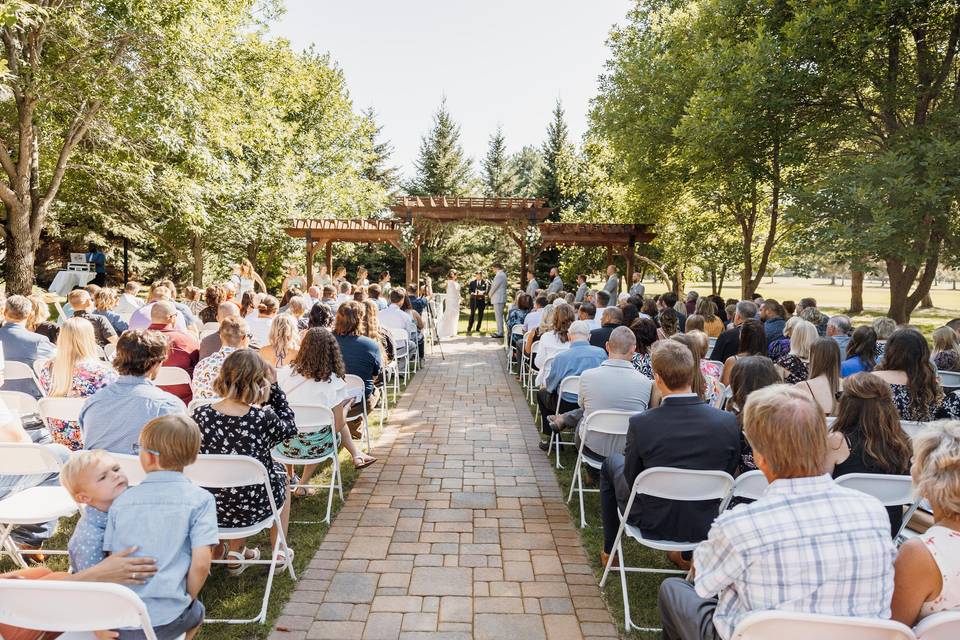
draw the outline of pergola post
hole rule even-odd
[[[606,247],[606,264],[608,267],[614,263],[613,258],[613,252],[612,245],[607,244]]]
[[[421,245],[419,241],[415,244],[413,264],[413,279],[406,284],[412,284],[419,289],[419,275],[421,271]]]
[[[632,286],[632,279],[634,272],[635,264],[634,266],[635,256],[635,236],[631,235],[627,246],[626,255],[626,276],[628,291],[630,286]]]
[[[327,271],[327,275],[332,278],[333,274],[333,240],[328,240],[325,244],[325,263]]]
[[[312,239],[312,230],[307,229],[305,234],[306,246],[306,266],[305,273],[308,286],[312,286],[313,282],[313,267],[315,246]]]
[[[409,284],[412,280],[414,267],[413,265],[414,261],[413,250],[412,250],[405,254],[405,283]]]
[[[519,282],[521,290],[525,290],[526,284],[527,258],[527,254],[525,237],[521,237],[520,244],[520,250],[521,254],[520,261],[520,267]]]

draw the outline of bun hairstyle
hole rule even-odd
[[[271,295],[266,295],[259,301],[258,310],[260,314],[268,315],[272,315],[277,312],[279,305],[278,299]]]
[[[223,399],[231,399],[249,405],[263,405],[269,400],[271,387],[270,368],[262,358],[254,351],[250,349],[240,349],[233,352],[225,359],[218,375],[213,384],[214,391]]]

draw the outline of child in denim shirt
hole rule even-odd
[[[148,474],[141,484],[128,489],[115,499],[109,510],[103,544],[104,551],[115,552],[134,546],[140,547],[137,554],[157,558],[157,573],[143,585],[131,587],[144,601],[159,640],[174,639],[185,633],[188,640],[196,634],[204,616],[204,607],[197,597],[209,574],[212,557],[212,546],[219,543],[215,501],[210,493],[192,483],[181,471],[195,461],[201,445],[201,434],[195,422],[184,415],[169,415],[153,419],[144,426],[140,434],[138,447],[141,465]],[[121,640],[144,638],[141,630],[120,630]]]

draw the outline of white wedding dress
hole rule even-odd
[[[447,283],[443,314],[438,327],[438,333],[441,338],[449,338],[457,335],[458,331],[461,298],[460,295],[460,286],[458,282],[454,280],[448,280]]]

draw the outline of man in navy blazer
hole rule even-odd
[[[655,467],[725,471],[733,475],[740,457],[739,431],[735,416],[708,405],[692,391],[692,381],[696,363],[690,350],[678,341],[665,340],[654,343],[652,354],[654,381],[663,398],[659,406],[635,415],[630,420],[624,453],[609,456],[602,466],[600,487],[604,536],[603,563],[611,552],[619,525],[618,507],[624,509],[636,478],[645,469]],[[719,501],[681,502],[639,495],[632,506],[629,522],[639,527],[646,538],[682,542],[698,542],[705,539],[712,523],[718,514]]]
[[[24,363],[32,368],[36,361],[52,357],[56,352],[55,348],[46,337],[26,329],[26,322],[32,312],[32,305],[29,299],[18,294],[8,297],[4,310],[4,323],[0,330],[0,342],[3,348],[3,357],[5,361],[15,361]],[[3,390],[21,391],[39,398],[39,390],[33,382],[23,379],[5,381]]]

